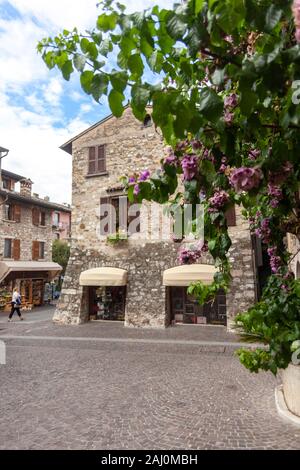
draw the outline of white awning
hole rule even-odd
[[[123,286],[127,284],[127,271],[123,269],[116,268],[110,267],[99,267],[83,271],[80,275],[79,282],[81,286]]]
[[[193,282],[200,281],[207,285],[212,284],[214,277],[214,275],[217,271],[215,267],[211,265],[201,264],[193,264],[189,265],[182,265],[174,267],[164,271],[163,276],[163,285],[168,286],[188,286]]]
[[[12,272],[33,272],[48,271],[48,280],[52,279],[62,271],[62,267],[57,263],[52,262],[32,261],[11,261],[0,261],[0,283]],[[20,274],[20,279],[22,276]]]

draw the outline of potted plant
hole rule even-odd
[[[119,229],[116,233],[111,234],[107,236],[107,243],[111,245],[115,245],[129,241],[128,240],[128,236],[127,231]]]

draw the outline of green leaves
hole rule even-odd
[[[213,89],[207,87],[201,90],[200,97],[199,109],[202,114],[210,121],[215,123],[221,116],[223,112],[223,102],[222,100]]]
[[[113,88],[118,91],[122,93],[125,89],[127,85],[128,80],[128,76],[126,72],[113,71],[110,75],[110,80]]]
[[[270,32],[272,31],[279,21],[281,17],[283,12],[282,11],[277,5],[273,4],[272,4],[267,11],[266,15],[265,26],[267,31]]]
[[[116,26],[118,18],[118,16],[115,12],[108,15],[106,14],[99,15],[97,21],[97,28],[101,31],[105,32],[114,30]]]
[[[124,111],[123,102],[125,98],[123,94],[123,93],[120,92],[114,89],[112,89],[109,94],[108,99],[109,105],[112,112],[115,117],[121,117]]]
[[[91,71],[84,71],[80,76],[80,81],[82,89],[88,94],[92,93],[91,92],[91,86],[94,75],[95,74]]]
[[[144,65],[142,60],[140,54],[136,53],[136,54],[131,55],[128,60],[128,67],[132,75],[133,80],[137,80],[138,79],[142,76],[144,69]]]
[[[145,108],[147,105],[150,99],[151,93],[149,88],[144,86],[134,85],[131,91],[131,95],[132,99],[131,104],[133,112],[136,117],[141,120],[144,118],[145,114]]]
[[[82,72],[84,69],[86,63],[86,59],[84,55],[80,54],[75,54],[73,59],[74,67],[75,67],[77,71]]]

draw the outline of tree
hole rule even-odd
[[[62,266],[63,270],[62,269],[61,275],[63,276],[65,273],[69,258],[70,254],[70,249],[69,245],[65,242],[61,240],[54,240],[52,246],[52,261],[57,263]],[[60,280],[60,287],[61,285],[61,278]]]
[[[111,0],[105,0],[94,30],[80,34],[76,28],[72,31],[64,31],[53,39],[47,38],[39,42],[38,49],[49,68],[57,67],[67,81],[77,69],[83,90],[97,101],[106,94],[112,113],[118,117],[122,115],[125,97],[129,96],[134,115],[141,120],[145,117],[147,104],[152,104],[152,119],[170,146],[169,156],[161,161],[163,170],[144,178],[137,174],[124,180],[130,198],[139,201],[146,199],[164,203],[168,201],[197,203],[201,200],[205,207],[205,249],[209,250],[219,268],[213,285],[208,287],[198,282],[189,288],[203,302],[212,297],[220,287],[227,288],[230,283],[230,268],[228,253],[231,243],[224,214],[234,203],[242,206],[244,215],[249,221],[251,231],[259,236],[267,247],[273,274],[260,301],[236,320],[246,333],[267,343],[269,348],[239,352],[240,359],[250,370],[269,369],[274,373],[288,365],[295,342],[300,339],[300,285],[288,271],[289,256],[283,240],[288,231],[300,237],[299,163],[300,141],[300,92],[300,1],[281,0],[189,0],[168,10],[157,7],[127,15],[124,6]],[[177,187],[178,176],[184,180],[184,193],[180,194]],[[111,68],[111,55],[117,59],[117,68]],[[192,252],[189,259],[195,259],[197,253]],[[149,70],[153,78],[149,80]]]

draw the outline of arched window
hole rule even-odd
[[[152,124],[152,120],[150,115],[148,114],[147,114],[144,119],[143,124],[144,127],[150,127]]]

